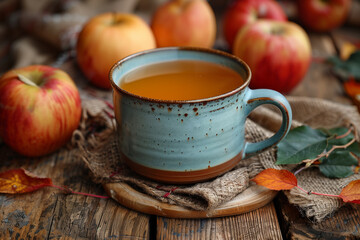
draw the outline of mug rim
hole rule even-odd
[[[234,55],[220,50],[207,48],[193,47],[162,47],[142,51],[132,54],[123,58],[114,64],[111,68],[109,74],[110,83],[113,89],[121,93],[141,100],[153,102],[158,103],[167,103],[182,104],[191,103],[208,102],[225,98],[233,95],[240,92],[248,86],[250,82],[251,78],[251,72],[250,68],[246,63],[246,62]],[[246,79],[244,79],[244,83],[238,87],[228,92],[218,95],[211,97],[198,99],[184,100],[173,100],[159,99],[141,96],[127,91],[118,86],[113,78],[113,71],[120,66],[125,62],[136,57],[154,52],[167,51],[175,51],[173,50],[182,51],[187,51],[200,52],[219,55],[227,58],[238,63],[243,66],[245,71],[247,75]]]

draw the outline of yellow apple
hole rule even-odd
[[[170,0],[159,7],[153,15],[152,17],[151,26],[157,43],[157,47],[180,46],[186,46],[210,48],[214,45],[216,34],[216,22],[214,12],[208,3],[204,0]]]
[[[78,37],[77,46],[77,60],[78,64],[85,75],[94,85],[101,88],[110,89],[110,82],[108,76],[111,67],[119,60],[131,54],[156,47],[154,36],[148,24],[139,17],[133,14],[117,13],[105,13],[96,16],[89,20],[84,26]]]

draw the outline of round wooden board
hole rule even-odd
[[[172,218],[210,218],[235,215],[251,211],[261,207],[272,201],[278,191],[273,191],[261,186],[255,185],[251,186],[243,192],[230,201],[210,211],[200,211],[192,210],[182,207],[161,202],[147,195],[137,191],[125,183],[109,183],[103,185],[108,194],[115,200],[125,207],[147,214],[155,215]]]

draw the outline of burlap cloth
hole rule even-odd
[[[88,99],[83,101],[84,117],[79,129],[75,132],[73,140],[80,144],[83,159],[89,168],[93,176],[93,180],[98,183],[125,182],[135,189],[151,196],[162,202],[173,204],[196,210],[211,210],[232,199],[254,183],[250,179],[264,169],[271,168],[292,170],[296,165],[287,165],[281,166],[275,165],[276,159],[276,148],[269,150],[247,160],[243,160],[233,169],[225,174],[210,181],[189,185],[168,185],[152,181],[139,176],[124,165],[118,151],[119,143],[115,135],[115,121],[109,117],[109,107],[101,100]],[[350,121],[358,127],[360,123],[360,117],[355,107],[307,97],[290,97],[286,97],[292,106],[293,114],[293,127],[305,124],[314,128],[321,127],[329,128],[339,126],[343,126]],[[289,202],[298,206],[308,218],[319,221],[341,207],[343,203],[337,198],[313,195],[309,195],[295,188],[285,192]],[[249,117],[246,123],[246,138],[250,141],[259,141],[272,135],[279,127],[281,123],[281,117],[279,111],[270,107],[264,106],[256,109]],[[350,181],[360,178],[358,173],[350,177],[341,179],[330,179],[322,175],[317,168],[310,168],[297,175],[298,185],[309,191],[331,194],[339,194],[342,188],[346,186]]]

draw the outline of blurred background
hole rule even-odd
[[[39,0],[35,1],[27,0],[0,0],[0,75],[10,69],[23,67],[28,65],[37,64],[45,64],[60,67],[70,59],[74,58],[75,54],[75,48],[78,35],[85,23],[92,17],[105,12],[116,12],[133,13],[139,16],[149,24],[152,17],[157,8],[166,2],[166,0],[105,0],[101,1],[93,0]],[[215,43],[213,47],[219,49],[227,51],[231,49],[224,38],[223,27],[223,17],[226,10],[230,8],[234,1],[228,0],[209,0],[208,2],[215,14],[217,27]],[[360,1],[353,0],[351,4],[350,11],[342,27],[348,27],[359,33],[360,25]],[[299,23],[297,10],[295,0],[281,0],[276,1],[281,5],[289,20]],[[316,51],[311,54],[316,57]]]

